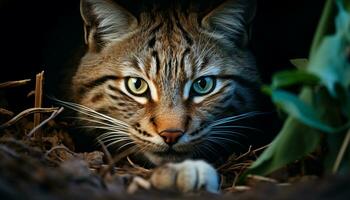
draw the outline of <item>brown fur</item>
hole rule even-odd
[[[78,70],[73,78],[72,91],[74,101],[113,118],[127,123],[130,127],[127,133],[130,140],[155,164],[173,160],[180,160],[201,155],[205,152],[206,138],[211,131],[210,124],[216,120],[257,109],[254,97],[255,91],[259,84],[258,76],[255,67],[254,60],[245,46],[247,18],[242,13],[248,12],[248,7],[244,0],[229,1],[208,13],[203,17],[189,8],[184,9],[177,6],[170,6],[165,10],[160,10],[155,7],[150,11],[145,9],[137,18],[123,8],[108,0],[82,0],[82,14],[85,24],[85,35],[88,51],[81,60]],[[187,83],[194,81],[202,76],[214,77],[217,81],[219,89],[203,97],[193,97],[185,88]],[[140,77],[147,81],[150,89],[147,97],[136,97],[124,90],[126,77]],[[182,130],[188,139],[181,143],[170,146],[164,143],[159,135],[163,130]],[[224,140],[208,143],[217,155],[227,147],[231,148],[232,143]],[[118,12],[118,17],[102,22],[105,18]],[[204,144],[203,151],[193,147],[199,143]],[[111,12],[105,13],[97,8],[103,9],[110,8]],[[117,142],[115,146],[120,147],[122,143]],[[228,136],[231,141],[235,138]]]

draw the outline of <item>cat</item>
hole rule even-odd
[[[257,95],[260,82],[254,59],[248,48],[249,25],[254,16],[256,4],[255,0],[228,0],[215,4],[210,10],[202,11],[194,4],[176,1],[155,5],[136,14],[131,12],[116,2],[108,0],[81,0],[81,14],[84,24],[84,37],[87,49],[72,79],[71,94],[74,103],[67,105],[79,111],[81,120],[90,122],[89,128],[100,131],[96,139],[117,150],[136,148],[134,156],[147,161],[158,167],[152,176],[151,181],[156,188],[163,189],[176,188],[184,193],[201,189],[211,192],[219,192],[219,177],[211,162],[222,159],[226,155],[234,153],[234,149],[240,145],[240,138],[244,137],[243,131],[250,128],[233,122],[255,116],[258,110]]]

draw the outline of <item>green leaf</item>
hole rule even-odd
[[[272,91],[272,99],[283,109],[289,113],[289,117],[284,124],[280,132],[270,145],[249,168],[240,178],[241,183],[247,175],[250,174],[266,175],[286,165],[287,164],[304,157],[315,150],[319,144],[321,136],[319,129],[320,130],[330,133],[337,132],[340,130],[329,126],[322,122],[313,108],[304,102],[312,102],[313,96],[312,90],[305,88],[301,91],[300,98],[294,95],[284,91]],[[349,123],[345,126],[348,127]],[[333,135],[332,133],[327,135]]]
[[[319,133],[315,130],[301,123],[297,120],[289,116],[281,131],[278,135],[270,145],[249,168],[242,176],[240,180],[241,181],[249,174],[253,174],[266,175],[280,168],[293,161],[300,159],[315,150],[319,143],[320,139]]]
[[[261,91],[262,93],[267,95],[270,96],[272,95],[272,88],[271,87],[267,85],[263,85],[261,88]]]
[[[314,37],[313,40],[310,53],[310,57],[314,57],[313,56],[319,47],[322,40],[323,40],[324,36],[330,33],[332,29],[331,28],[334,23],[334,17],[336,13],[335,10],[335,5],[334,0],[327,0],[325,4],[323,12],[320,20]]]
[[[320,140],[320,134],[317,130],[310,127],[300,122],[299,120],[292,116],[289,116],[282,128],[280,132],[270,145],[249,168],[242,176],[240,180],[241,181],[249,174],[253,174],[266,175],[278,169],[291,162],[301,158],[306,155],[315,150]],[[311,101],[312,97],[312,91],[308,89],[304,89],[301,94],[300,98],[307,101]],[[285,98],[284,95],[285,93],[275,92],[275,100],[279,100],[279,98]],[[291,111],[296,113],[295,116],[305,115],[306,112],[313,116],[313,111],[306,111],[304,114],[298,113],[302,111]],[[286,109],[291,110],[295,109],[293,105]],[[286,98],[290,99],[290,95],[288,93]],[[294,97],[292,97],[292,102],[294,102]],[[288,104],[285,108],[290,104],[292,103],[286,103]]]
[[[273,77],[272,82],[272,88],[280,88],[299,84],[300,85],[302,84],[307,85],[311,85],[313,86],[318,84],[319,82],[319,78],[313,74],[305,71],[298,70],[294,70],[292,71],[284,71],[276,73]]]
[[[338,3],[339,13],[336,18],[335,24],[336,26],[336,32],[335,34],[323,37],[323,39],[317,47],[313,51],[309,66],[308,71],[316,75],[321,79],[323,84],[326,86],[330,93],[333,97],[337,97],[336,85],[340,85],[346,92],[350,86],[350,60],[349,62],[350,54],[350,14],[347,12],[342,3],[342,0],[338,0],[337,3]]]
[[[307,68],[309,62],[308,59],[304,58],[299,58],[297,59],[291,59],[290,62],[298,69],[302,70]]]
[[[286,92],[281,90],[277,90],[272,92],[272,98],[274,102],[291,116],[299,120],[309,126],[325,132],[328,133],[332,133],[337,131],[338,130],[334,128],[327,125],[323,122],[321,121],[319,116],[314,108],[308,105],[298,98],[298,97],[291,93]]]

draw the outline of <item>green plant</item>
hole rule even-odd
[[[292,63],[298,65],[296,70],[280,72],[273,76],[272,84],[268,86],[264,86],[263,91],[271,96],[272,100],[276,106],[288,114],[288,116],[280,132],[270,145],[242,176],[242,178],[249,174],[266,175],[296,160],[301,159],[315,150],[320,146],[321,138],[324,138],[328,149],[324,155],[324,163],[325,173],[338,173],[349,172],[350,168],[350,149],[349,145],[350,137],[350,25],[350,3],[346,0],[327,0],[313,43],[310,53],[309,63],[304,59],[292,60]],[[289,86],[301,86],[301,91],[298,96],[288,91]]]

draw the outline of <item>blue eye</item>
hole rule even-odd
[[[192,86],[193,92],[194,92],[196,96],[202,96],[208,94],[214,90],[216,82],[216,79],[212,77],[208,76],[206,77],[201,77],[195,80]]]

